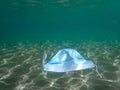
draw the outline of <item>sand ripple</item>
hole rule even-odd
[[[118,41],[105,42],[87,41],[74,42],[68,41],[59,42],[55,41],[54,42],[50,41],[46,41],[48,42],[38,43],[18,43],[7,45],[9,44],[0,44],[0,90],[119,90],[120,86],[120,42]],[[87,59],[92,59],[98,66],[99,72],[102,74],[103,78],[99,77],[94,70],[87,70],[64,73],[55,73],[47,72],[43,71],[43,66],[42,62],[44,58],[45,53],[47,55],[45,64],[58,50],[59,50],[63,48],[71,48],[75,49],[79,52]]]

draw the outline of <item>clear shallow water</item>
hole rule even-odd
[[[0,41],[25,41],[29,40],[33,41],[40,40],[42,41],[47,40],[98,40],[106,40],[104,39],[111,40],[118,40],[120,35],[120,1],[118,0],[76,0],[26,0],[8,0],[6,1],[1,1],[0,6],[0,34]]]
[[[2,0],[0,3],[0,90],[119,90],[120,86],[120,0],[61,0]],[[45,52],[47,55],[47,61],[62,48],[72,48],[76,50],[82,54],[86,58],[84,59],[89,59],[93,60],[96,65],[98,65],[99,72],[103,75],[103,79],[99,77],[94,70],[87,70],[75,72],[65,73],[60,74],[52,73],[47,73],[43,71],[42,62],[44,54]]]
[[[8,44],[2,43],[1,42],[0,49],[0,90],[119,90],[120,86],[120,42],[118,41],[106,41],[102,42],[94,41],[82,41],[78,42],[66,41],[60,42],[54,41],[48,41],[41,43],[42,42],[28,43],[23,43],[21,42]],[[86,70],[73,72],[65,73],[53,73],[49,72],[47,73],[43,71],[42,60],[43,60],[44,52],[46,52],[47,56],[47,61],[59,50],[63,48],[71,48],[71,47],[79,52],[87,59],[92,59],[96,65],[98,65],[99,72],[102,74],[103,78],[100,78],[95,71],[90,69]]]

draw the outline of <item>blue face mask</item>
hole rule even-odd
[[[94,64],[91,60],[87,60],[75,50],[73,49],[63,49],[59,51],[58,52],[48,63],[44,65],[44,69],[45,71],[58,72],[67,72],[79,70],[90,69],[95,69],[95,70],[98,74],[101,78],[102,77],[98,71],[97,67],[98,66]]]

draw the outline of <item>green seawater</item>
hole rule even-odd
[[[0,90],[119,90],[120,88],[120,0],[1,0],[0,3]],[[85,57],[85,59],[89,59],[93,61],[98,67],[99,72],[102,76],[102,78],[99,77],[94,70],[86,70],[64,73],[55,73],[47,72],[43,71],[43,61],[46,54],[47,56],[45,62],[46,64],[60,49],[65,48],[71,48],[77,50],[81,55]]]
[[[37,41],[52,40],[101,40],[118,40],[120,35],[120,1],[118,0],[76,0],[40,0],[42,1],[36,0],[2,0],[0,4],[0,40],[3,41],[34,41],[39,40]]]

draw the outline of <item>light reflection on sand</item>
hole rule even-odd
[[[106,42],[86,41],[76,42],[66,41],[60,42],[54,41],[56,42],[46,41],[48,42],[40,43],[26,43],[28,44],[22,43],[17,43],[12,45],[2,44],[0,46],[0,86],[1,90],[119,90],[120,86],[120,42],[116,41],[110,42]],[[43,71],[42,61],[43,59],[44,53],[44,51],[47,55],[46,59],[48,60],[59,50],[63,48],[71,48],[75,49],[81,53],[86,59],[92,59],[98,66],[98,68],[103,77],[104,78],[99,78],[94,70],[87,70],[64,73],[55,73],[47,72]]]

